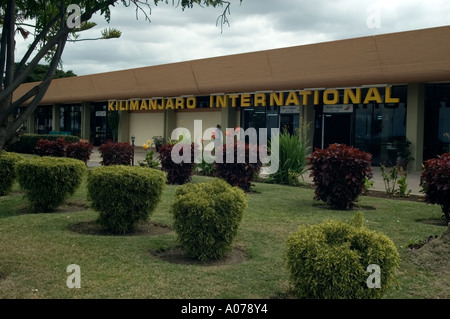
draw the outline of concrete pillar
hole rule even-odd
[[[163,136],[165,140],[167,140],[171,138],[172,131],[176,128],[176,114],[174,110],[170,109],[164,111],[164,132]]]
[[[90,102],[84,102],[83,104],[82,102],[81,121],[81,138],[89,141],[90,139],[91,123],[90,118],[91,120],[91,115]]]
[[[26,130],[25,128],[25,132],[34,134],[35,132],[36,134],[36,119],[35,115],[36,109],[27,119],[25,123],[24,123]]]
[[[119,113],[118,137],[118,142],[120,143],[124,143],[128,142],[131,143],[130,126],[130,119],[129,112],[127,111],[118,111]]]
[[[60,120],[61,116],[60,109],[60,105],[56,104],[52,106],[52,131],[60,131]]]
[[[414,159],[408,164],[408,169],[412,171],[418,171],[422,170],[424,138],[424,123],[425,101],[425,85],[422,83],[414,83],[412,84],[408,84],[407,103],[406,138],[411,141],[410,151],[411,149],[411,155]]]
[[[309,155],[313,152],[314,130],[314,125],[315,117],[313,100],[311,99],[310,98],[307,105],[302,105],[301,107],[300,118],[300,134],[306,133],[306,136],[308,143],[309,150],[308,155]]]
[[[234,128],[238,126],[237,119],[237,113],[239,112],[236,112],[235,108],[231,107],[227,107],[225,108],[221,108],[221,126],[224,131],[227,128]]]

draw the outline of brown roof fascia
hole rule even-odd
[[[320,87],[326,88],[355,86],[375,84],[390,84],[445,81],[450,81],[450,26],[440,27],[372,36],[240,54],[110,72],[53,80],[41,104],[70,103],[119,99],[163,97],[172,97],[186,95],[205,95],[215,93],[233,93],[269,90],[287,90]],[[17,97],[35,84],[34,83],[25,83],[15,92]]]

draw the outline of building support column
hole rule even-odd
[[[299,135],[306,133],[307,146],[309,150],[308,155],[312,154],[313,150],[314,132],[314,123],[315,119],[314,106],[312,99],[307,105],[302,105],[300,115],[300,130]]]
[[[227,128],[236,128],[237,126],[237,119],[236,112],[235,108],[231,107],[224,107],[226,108],[221,108],[221,125],[223,133]]]
[[[171,135],[173,131],[176,127],[176,115],[175,110],[169,109],[164,111],[164,133],[163,138],[166,140],[171,139]]]
[[[83,104],[82,102],[81,121],[81,138],[90,141],[90,140],[91,120],[90,122],[91,117],[90,102],[84,102]]]
[[[52,131],[60,131],[60,120],[61,118],[60,105],[56,104],[52,106]]]
[[[414,159],[408,164],[408,169],[412,171],[418,171],[422,170],[424,138],[424,123],[425,101],[425,85],[422,83],[415,83],[411,84],[408,84],[407,103],[406,137],[411,143],[410,149],[411,155]]]
[[[118,142],[121,143],[131,143],[130,128],[130,119],[129,112],[127,111],[118,111],[119,113],[118,137]]]
[[[27,119],[25,123],[24,122],[25,128],[25,132],[34,134],[35,132],[36,134],[36,119],[35,115],[36,109]]]

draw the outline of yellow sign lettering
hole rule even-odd
[[[187,98],[187,108],[190,109],[195,109],[196,107],[197,101],[195,97],[191,97]]]
[[[271,94],[270,92],[270,106],[283,106],[284,104],[284,94],[283,92],[279,92],[279,93],[272,92]]]
[[[361,89],[359,88],[357,88],[355,92],[351,89],[344,89],[344,104],[360,104],[361,102]]]
[[[266,106],[266,94],[260,93],[258,93],[254,95],[254,105],[255,107],[260,106]]]
[[[335,89],[327,89],[329,90],[325,90],[323,96],[323,103],[327,105],[331,105],[338,104],[339,100],[339,92]],[[330,99],[330,95],[332,96]]]
[[[377,87],[369,87],[363,100],[362,93],[362,88],[357,88],[353,89],[347,88],[340,91],[339,89],[312,90],[288,91],[286,96],[284,91],[279,92],[263,93],[224,94],[216,95],[209,95],[210,107],[224,108],[230,106],[234,108],[239,106],[244,107],[288,106],[293,105],[298,106],[311,104],[311,95],[313,105],[319,105],[321,101],[325,105],[333,105],[341,103],[348,104],[367,104],[372,102],[381,103],[400,103],[400,99],[392,96],[392,86],[386,86],[384,93],[384,100]],[[107,111],[139,111],[177,109],[193,109],[197,108],[197,97],[175,97],[173,98],[130,99],[128,100],[108,100]]]
[[[108,101],[108,111],[114,111],[116,110],[115,106],[116,102],[115,100],[112,100]]]
[[[251,95],[249,94],[241,94],[241,107],[250,107],[251,105]]]
[[[143,99],[145,100],[141,100],[140,110],[148,110],[148,107],[147,100]]]
[[[285,105],[288,106],[292,104],[293,105],[300,105],[298,96],[296,92],[292,91],[291,92],[290,91],[286,100]]]
[[[393,98],[391,97],[392,91],[392,89],[389,85],[385,90],[385,103],[399,103],[400,101],[400,99],[398,98]]]
[[[371,89],[370,87],[365,98],[364,103],[365,104],[369,104],[369,102],[373,101],[378,103],[382,103],[382,99],[378,90],[376,87],[372,87]]]

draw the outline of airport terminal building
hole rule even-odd
[[[323,148],[332,143],[345,143],[371,153],[375,164],[395,161],[394,139],[404,137],[411,141],[412,160],[410,170],[420,170],[423,161],[448,151],[450,143],[450,26],[440,27],[254,52],[111,72],[74,77],[54,80],[39,106],[27,122],[26,129],[32,133],[47,134],[52,131],[64,131],[79,136],[97,146],[109,140],[128,142],[135,136],[137,147],[156,136],[170,137],[173,130],[179,126],[194,131],[194,120],[202,120],[203,130],[220,124],[224,128],[270,128],[288,129],[291,133],[304,124],[312,147]],[[17,90],[18,95],[31,87],[34,83],[26,83]]]

